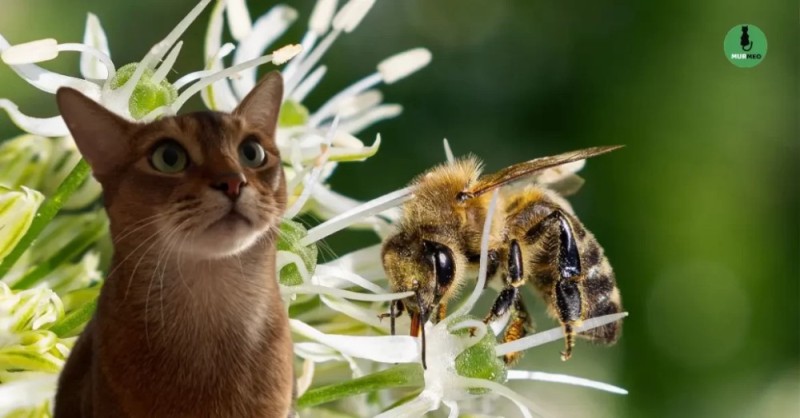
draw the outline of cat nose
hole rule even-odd
[[[239,195],[242,187],[246,185],[247,183],[245,176],[241,173],[230,173],[218,177],[211,185],[212,188],[222,191],[230,198],[234,201]]]

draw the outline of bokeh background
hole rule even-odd
[[[626,310],[630,311],[620,343],[611,349],[579,343],[575,357],[565,364],[558,359],[559,345],[548,345],[528,353],[522,367],[544,371],[570,373],[624,386],[631,393],[624,397],[549,383],[512,383],[554,416],[619,417],[800,416],[800,371],[798,179],[800,175],[798,124],[798,4],[790,1],[741,2],[680,0],[655,2],[626,0],[570,1],[380,0],[356,32],[340,39],[326,58],[330,73],[309,101],[314,105],[372,70],[379,60],[410,47],[427,46],[433,53],[433,64],[414,76],[382,89],[389,101],[405,105],[401,117],[375,125],[360,137],[370,144],[378,131],[384,140],[381,152],[364,163],[342,165],[332,179],[334,189],[365,200],[401,187],[419,172],[444,160],[442,138],[448,138],[456,154],[474,153],[484,159],[489,171],[533,157],[601,144],[626,144],[625,149],[590,161],[582,174],[588,180],[582,191],[571,199],[579,215],[604,246],[616,271]],[[51,36],[63,42],[81,40],[87,10],[98,14],[108,34],[113,58],[118,65],[137,60],[189,10],[194,1],[0,0],[0,31],[12,44]],[[769,40],[769,51],[761,65],[747,70],[734,67],[722,53],[723,37],[731,27],[744,23],[760,26]],[[25,113],[47,117],[55,113],[54,98],[25,84],[4,66],[0,66],[0,96],[14,100]],[[189,31],[176,70],[182,74],[201,67],[205,13]],[[371,233],[341,233],[327,242],[338,255],[378,240]],[[283,40],[299,41],[313,1],[292,2],[302,16]],[[48,67],[77,75],[77,56],[65,54]],[[20,133],[3,113],[0,117],[0,139]],[[275,2],[249,1],[254,17]],[[498,402],[496,412],[516,416],[504,402]],[[539,328],[550,328],[554,322],[537,315]],[[543,313],[543,306],[528,293],[533,310]]]

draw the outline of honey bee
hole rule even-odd
[[[464,158],[435,167],[419,176],[412,183],[413,197],[403,205],[403,214],[396,231],[382,245],[382,260],[390,285],[395,292],[413,291],[415,295],[392,303],[388,314],[380,315],[391,319],[391,331],[395,332],[394,319],[406,310],[411,318],[411,335],[418,336],[421,328],[424,366],[424,325],[429,319],[436,323],[445,317],[448,303],[477,271],[480,257],[480,245],[492,190],[500,188],[489,235],[487,281],[500,285],[500,292],[484,322],[488,323],[510,314],[503,338],[504,342],[516,340],[533,331],[533,324],[519,292],[524,283],[530,283],[547,305],[549,315],[560,322],[565,331],[565,347],[561,354],[562,361],[569,359],[575,346],[576,328],[587,318],[621,312],[621,300],[612,268],[597,240],[580,222],[563,196],[575,192],[583,180],[573,174],[563,175],[563,165],[613,151],[621,146],[607,146],[590,148],[536,159],[514,165],[492,174],[481,175],[482,163],[475,157]],[[598,343],[612,344],[618,339],[621,325],[619,321],[584,332],[579,335]],[[510,364],[519,358],[518,352],[506,356],[505,361]]]

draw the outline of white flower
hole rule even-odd
[[[192,79],[173,84],[165,80],[183,45],[177,40],[212,0],[201,0],[177,26],[162,40],[154,45],[140,62],[117,68],[111,59],[105,34],[96,16],[88,14],[84,43],[59,43],[53,39],[44,39],[12,46],[0,34],[0,49],[2,60],[27,82],[39,89],[52,94],[65,85],[74,88],[125,118],[149,120],[163,114],[174,114],[192,96],[209,84],[221,78],[232,76],[243,70],[269,62],[282,63],[300,51],[297,47],[282,49],[274,55],[255,57],[226,70],[199,74],[195,73]],[[25,131],[35,134],[50,137],[70,135],[61,116],[47,118],[34,118],[21,113],[16,105],[7,99],[0,99],[0,107],[7,111],[14,122]],[[55,58],[64,51],[76,51],[81,53],[80,78],[57,74],[34,64]]]

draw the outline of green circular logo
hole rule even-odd
[[[728,60],[737,67],[744,68],[749,68],[758,65],[765,57],[767,53],[767,40],[763,31],[755,25],[749,24],[740,24],[729,30],[724,40],[724,52]]]

